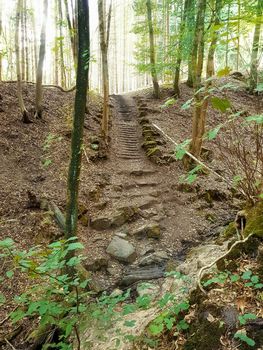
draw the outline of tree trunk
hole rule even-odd
[[[196,26],[195,37],[195,42],[197,54],[196,60],[192,59],[192,63],[194,75],[195,100],[193,120],[192,135],[192,140],[190,146],[190,151],[194,156],[198,158],[200,156],[202,144],[202,138],[204,133],[205,121],[205,113],[202,107],[203,101],[203,97],[201,92],[199,91],[201,87],[201,78],[203,69],[204,49],[204,24],[206,8],[206,0],[198,0],[198,10]]]
[[[36,109],[35,116],[38,120],[42,118],[42,105],[43,91],[42,87],[43,71],[43,67],[45,55],[46,47],[46,28],[47,16],[48,4],[48,0],[44,0],[44,14],[42,26],[41,31],[40,47],[39,52],[39,58],[36,77],[36,91],[35,104]]]
[[[188,36],[193,39],[192,40],[191,44],[188,45],[192,47],[192,48],[189,54],[188,61],[188,73],[187,84],[189,87],[193,87],[193,76],[192,59],[193,55],[196,59],[196,55],[197,49],[194,40],[194,32],[196,32],[192,29],[195,28],[196,23],[195,18],[195,7],[196,1],[194,0],[190,0],[190,2],[188,10],[186,22]]]
[[[61,85],[62,87],[66,87],[66,80],[65,65],[63,47],[63,34],[62,23],[63,19],[62,6],[61,1],[63,0],[58,0],[58,5],[59,23],[59,33],[60,37],[59,44],[60,65],[60,69]]]
[[[77,72],[76,91],[75,99],[71,145],[71,156],[68,175],[67,205],[66,220],[66,230],[65,234],[67,239],[76,235],[77,231],[78,207],[78,197],[80,177],[81,163],[83,144],[83,131],[87,96],[88,76],[90,53],[89,26],[89,9],[88,0],[78,0],[78,32],[79,40]]]
[[[2,3],[0,3],[0,40],[2,40],[3,29],[2,16]],[[2,52],[0,52],[0,81],[2,81]]]
[[[253,93],[257,86],[258,80],[258,57],[259,47],[260,35],[261,23],[262,19],[261,18],[263,10],[263,4],[262,0],[258,0],[257,9],[257,21],[255,25],[254,34],[253,40],[251,57],[250,72],[249,89],[250,93]]]
[[[109,43],[110,25],[111,19],[112,3],[110,4],[109,13],[107,21],[106,22],[105,15],[105,9],[104,11],[105,4],[105,0],[98,0],[98,6],[99,24],[100,40],[100,44],[102,60],[102,69],[103,91],[103,95],[104,99],[103,106],[102,131],[102,135],[106,145],[108,141],[108,135],[109,113],[109,83],[108,60],[108,49]]]
[[[22,0],[17,0],[16,18],[15,33],[15,42],[16,62],[17,83],[17,89],[18,99],[20,110],[22,115],[22,119],[23,123],[31,123],[31,122],[28,116],[28,112],[26,109],[23,98],[22,91],[22,85],[21,74],[20,63],[21,65],[20,58],[20,49],[19,44],[20,40],[19,36],[20,28],[21,14],[22,4]]]
[[[179,34],[179,38],[177,54],[176,65],[173,88],[174,86],[174,94],[179,97],[180,95],[179,81],[180,77],[180,71],[182,59],[183,42],[183,38],[186,26],[186,22],[187,14],[189,10],[189,6],[191,5],[191,0],[185,0],[184,3],[184,7],[182,20],[180,24]]]
[[[73,10],[73,6],[71,2],[72,12],[72,18],[71,20],[69,9],[68,0],[64,0],[65,7],[66,11],[66,15],[68,26],[71,44],[72,52],[74,63],[75,70],[77,67],[77,31],[75,18],[75,14]]]
[[[154,93],[154,97],[158,99],[160,98],[160,90],[157,76],[156,67],[155,53],[154,42],[154,35],[152,17],[152,5],[151,0],[146,0],[147,14],[147,18],[149,34],[150,50],[150,56],[151,72],[153,85]]]

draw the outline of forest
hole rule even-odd
[[[236,350],[263,350],[263,0],[0,0],[0,350]]]

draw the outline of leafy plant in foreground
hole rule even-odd
[[[83,245],[77,241],[77,236],[72,238],[51,243],[44,249],[39,246],[31,248],[27,251],[21,251],[17,249],[15,243],[12,239],[8,238],[0,242],[0,258],[5,260],[13,267],[5,273],[6,278],[13,278],[17,270],[27,275],[34,282],[28,291],[14,298],[19,307],[11,314],[11,322],[15,323],[23,319],[28,318],[35,317],[39,319],[39,328],[47,330],[51,327],[59,331],[59,343],[55,345],[59,349],[68,350],[73,348],[70,342],[70,336],[75,333],[78,343],[78,349],[80,348],[79,329],[78,331],[80,315],[86,310],[87,300],[89,293],[85,290],[90,280],[81,280],[76,273],[69,273],[81,263],[82,255],[74,256],[67,260],[69,253],[83,248]],[[45,344],[45,346],[52,346],[52,344]],[[6,301],[2,297],[2,302]]]

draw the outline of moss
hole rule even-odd
[[[223,235],[222,233],[223,238],[227,239],[232,237],[236,235],[236,226],[235,222],[231,222],[226,228],[223,232]]]
[[[256,206],[252,208],[247,210],[247,218],[246,225],[244,231],[244,236],[246,237],[250,234],[252,233],[258,237],[263,239],[263,200],[256,205]]]

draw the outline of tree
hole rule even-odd
[[[257,85],[258,81],[258,67],[257,69],[258,63],[259,42],[260,38],[260,32],[262,20],[263,6],[263,2],[262,0],[258,0],[257,7],[257,17],[254,32],[252,47],[251,59],[250,68],[250,72],[249,89],[252,94]]]
[[[205,116],[204,111],[202,107],[203,103],[203,97],[201,91],[201,78],[203,69],[204,53],[204,25],[206,9],[206,0],[198,0],[198,11],[197,15],[195,35],[194,40],[195,51],[192,57],[192,66],[194,82],[195,94],[194,98],[195,102],[193,118],[192,136],[192,140],[190,146],[190,151],[194,156],[198,158],[200,156],[202,144],[202,138],[204,133],[205,121]]]
[[[66,227],[65,231],[66,239],[76,235],[77,228],[78,208],[78,197],[80,177],[81,163],[83,144],[83,131],[87,96],[88,80],[88,76],[90,55],[89,22],[89,5],[88,0],[78,0],[78,41],[79,45],[78,50],[77,78],[76,83],[76,90],[73,119],[73,125],[71,141],[71,155],[68,173],[67,198]]]
[[[44,0],[44,8],[43,21],[41,31],[40,47],[39,52],[39,58],[36,75],[36,90],[35,103],[36,109],[35,116],[38,120],[42,118],[42,106],[43,90],[42,86],[43,72],[43,67],[45,55],[46,45],[46,26],[47,18],[48,4],[48,0]]]
[[[19,37],[20,29],[21,13],[22,5],[22,0],[17,0],[16,15],[15,36],[15,42],[16,62],[17,83],[17,88],[18,100],[20,109],[22,116],[22,121],[25,123],[31,123],[30,118],[29,120],[28,112],[25,106],[23,98],[22,87],[21,71],[20,64],[21,64],[20,59],[20,46],[19,48],[20,36]]]
[[[180,75],[180,71],[182,59],[183,49],[183,37],[185,33],[187,16],[190,10],[191,10],[191,6],[193,2],[192,0],[185,0],[184,3],[183,15],[182,20],[180,24],[179,34],[179,38],[177,54],[175,69],[175,73],[173,86],[175,95],[178,96],[180,95],[179,83]]]
[[[108,53],[109,41],[110,29],[112,6],[112,1],[110,4],[108,17],[106,21],[105,8],[105,4],[106,6],[105,0],[98,0],[99,29],[100,35],[100,43],[102,63],[102,69],[103,91],[104,100],[103,105],[102,131],[102,135],[105,142],[107,145],[108,137],[109,111],[109,79],[108,58]]]
[[[159,97],[160,99],[160,90],[157,76],[156,65],[155,53],[154,40],[153,22],[152,17],[152,4],[151,0],[146,0],[147,14],[147,20],[149,33],[150,51],[150,56],[151,72],[153,85],[154,91],[154,97],[158,99]]]

